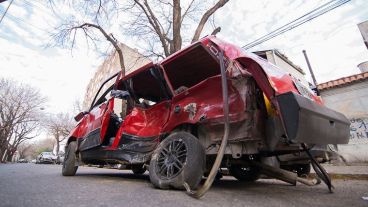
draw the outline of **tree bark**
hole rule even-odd
[[[59,133],[56,133],[55,137],[56,141],[56,156],[60,155],[59,154],[60,144]]]
[[[6,161],[8,162],[12,162],[12,158],[14,154],[15,150],[14,152],[14,149],[11,149],[7,151],[6,156]]]
[[[1,162],[5,162],[6,158],[5,154],[6,156],[6,150],[7,152],[6,148],[3,148],[0,155],[0,160]]]
[[[171,50],[170,52],[171,54],[181,49],[182,43],[182,39],[180,31],[181,31],[181,11],[180,0],[173,0],[173,38],[172,45],[174,45],[170,48]]]

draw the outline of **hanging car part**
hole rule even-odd
[[[317,176],[326,184],[328,188],[331,193],[333,192],[332,190],[334,187],[331,182],[331,180],[328,174],[325,170],[320,164],[321,163],[317,162],[310,152],[311,151],[307,148],[306,144],[303,143],[302,146],[303,148],[306,152],[308,156],[309,157],[313,168],[316,173]]]
[[[187,191],[187,193],[193,197],[198,198],[202,197],[209,189],[211,186],[218,172],[219,167],[220,167],[227,144],[228,139],[229,135],[229,112],[228,93],[227,80],[225,67],[224,60],[224,56],[223,51],[220,51],[219,55],[220,63],[221,75],[222,91],[223,101],[224,123],[224,134],[223,138],[221,142],[220,148],[217,154],[216,158],[209,175],[206,180],[203,186],[202,186],[196,191],[192,191],[187,183],[184,183],[184,186]]]

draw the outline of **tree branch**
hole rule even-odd
[[[84,23],[84,24],[77,26],[71,28],[74,29],[83,29],[86,35],[88,35],[89,34],[85,31],[86,27],[91,27],[99,30],[107,40],[108,41],[113,45],[118,54],[119,58],[120,65],[122,73],[122,76],[125,76],[125,67],[123,54],[121,49],[118,44],[118,41],[114,38],[112,34],[109,35],[101,26],[95,24],[89,23]],[[92,39],[91,36],[90,38]]]
[[[211,15],[213,15],[217,10],[225,5],[229,0],[219,0],[214,6],[205,12],[200,21],[198,25],[194,35],[192,39],[192,43],[198,40],[205,24]]]
[[[150,24],[154,29],[159,38],[161,43],[164,50],[165,56],[167,56],[170,54],[168,44],[167,46],[166,38],[163,34],[163,31],[161,31],[161,27],[159,22],[158,20],[151,9],[147,1],[148,0],[144,0],[144,4],[143,4],[138,0],[134,0],[134,1],[141,9],[145,14]]]

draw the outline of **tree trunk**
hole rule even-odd
[[[58,130],[57,130],[55,135],[56,151],[55,155],[58,156],[60,147],[60,138]]]
[[[5,151],[5,150],[2,146],[0,149],[0,162],[4,161],[3,160],[2,158],[3,158]]]
[[[7,152],[6,148],[3,148],[0,155],[0,160],[1,162],[5,162],[6,160],[6,150]]]
[[[60,143],[58,140],[56,143],[56,156],[58,156],[59,155]]]
[[[170,47],[170,52],[171,54],[181,49],[182,40],[180,30],[181,32],[181,13],[180,0],[174,0],[173,3],[173,36],[172,47]]]
[[[14,154],[13,150],[8,150],[6,154],[6,161],[8,162],[12,162],[12,158]]]

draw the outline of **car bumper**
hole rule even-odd
[[[350,121],[342,114],[326,107],[318,104],[309,99],[294,93],[291,92],[279,95],[276,98],[279,104],[282,119],[287,132],[287,136],[290,142],[295,143],[320,144],[347,144],[349,140],[350,131]]]

